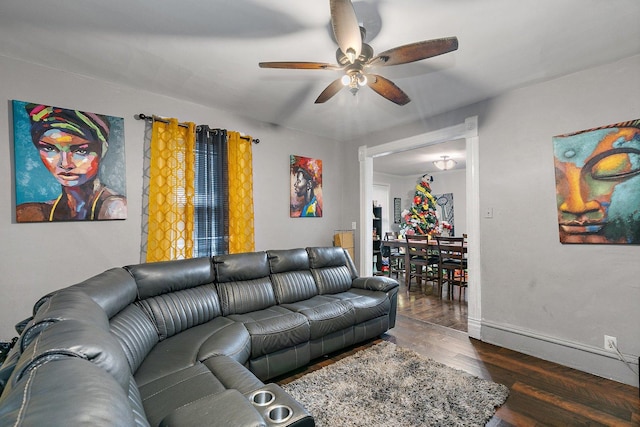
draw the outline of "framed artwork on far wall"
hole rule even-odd
[[[438,195],[434,195],[437,204],[439,208],[439,220],[448,223],[450,227],[450,232],[453,237],[455,231],[455,227],[454,204],[453,193],[445,193]]]
[[[401,212],[401,198],[394,198],[394,224],[400,224],[401,222],[402,217]]]
[[[640,119],[629,121],[552,137],[554,156],[558,226],[560,242],[567,244],[640,244]]]
[[[290,155],[290,217],[294,218],[301,217],[322,217],[323,211],[322,172],[322,160],[294,155]]]
[[[17,223],[39,222],[109,220],[126,219],[127,211],[124,147],[124,122],[123,118],[35,103],[13,100],[12,104],[13,110],[16,200],[16,219]]]

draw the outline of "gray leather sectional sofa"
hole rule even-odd
[[[5,387],[0,397],[0,425],[21,426],[314,426],[313,417],[276,384],[262,382],[289,372],[321,356],[380,335],[395,325],[398,283],[386,277],[359,277],[347,252],[340,248],[328,247],[258,252],[134,265],[111,269],[80,283],[45,296],[35,304],[33,317],[19,327],[21,336],[0,369],[0,383]]]

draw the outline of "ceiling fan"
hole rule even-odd
[[[336,40],[339,46],[336,52],[337,64],[313,62],[260,62],[259,67],[264,68],[323,70],[343,70],[345,75],[335,80],[318,96],[315,103],[324,103],[335,95],[344,87],[348,86],[350,91],[355,95],[360,87],[368,86],[381,96],[399,105],[404,105],[410,102],[410,97],[391,81],[379,75],[370,73],[369,69],[381,66],[387,66],[404,64],[432,57],[453,51],[458,48],[458,41],[456,37],[452,37],[422,41],[400,46],[383,52],[375,56],[371,46],[363,42],[366,32],[364,28],[359,26],[356,14],[351,0],[330,0],[331,23]]]

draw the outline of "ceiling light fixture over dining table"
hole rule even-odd
[[[441,155],[441,160],[437,160],[433,162],[436,167],[441,170],[445,171],[453,168],[457,163],[455,160],[449,158],[449,156],[443,155],[442,157]]]

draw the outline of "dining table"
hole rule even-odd
[[[405,286],[409,286],[411,264],[410,263],[410,257],[408,249],[408,243],[406,239],[391,239],[387,240],[381,240],[381,246],[387,246],[391,248],[404,248],[404,261],[405,271],[404,275],[405,279]],[[410,240],[412,247],[416,247],[418,248],[423,247],[427,248],[432,247],[437,247],[437,243],[435,239],[430,238],[427,242],[423,241],[414,241]]]
[[[410,257],[408,247],[408,243],[406,239],[391,239],[387,240],[381,240],[381,246],[387,246],[391,248],[403,248],[404,253],[405,279],[405,286],[409,287],[411,265],[410,262]],[[413,240],[409,239],[412,247],[421,248],[421,247],[428,248],[437,249],[437,242],[435,238],[431,238],[426,242],[423,240]],[[464,247],[466,253],[467,243],[465,238]]]

